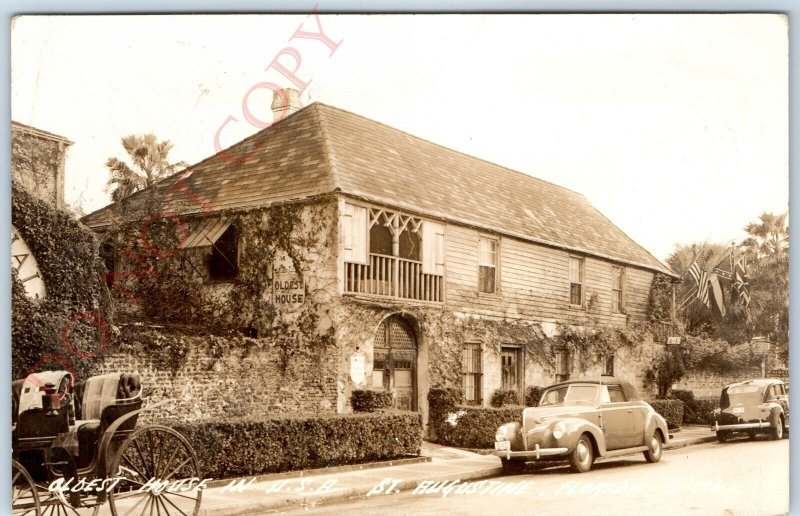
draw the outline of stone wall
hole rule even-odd
[[[175,401],[144,415],[145,420],[175,417],[181,420],[217,420],[240,417],[263,417],[286,413],[335,413],[337,400],[335,361],[331,359],[294,359],[284,370],[281,366],[280,352],[264,340],[239,337],[191,336],[172,334],[163,330],[130,332],[123,328],[124,349],[102,356],[95,362],[94,375],[115,372],[138,372],[141,376],[147,405],[166,399]]]
[[[731,383],[744,380],[763,377],[760,369],[754,368],[753,369],[727,373],[720,373],[704,371],[690,371],[675,385],[674,389],[687,390],[691,390],[694,394],[696,398],[705,399],[718,399],[724,386]]]

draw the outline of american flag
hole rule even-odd
[[[697,296],[701,301],[704,304],[710,308],[709,291],[709,280],[707,272],[704,267],[699,262],[699,257],[694,260],[694,261],[689,268],[688,271],[697,285]]]

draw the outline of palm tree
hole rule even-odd
[[[789,233],[786,221],[787,213],[776,215],[764,212],[760,215],[758,223],[750,223],[744,228],[749,236],[742,244],[757,262],[765,258],[769,264],[780,264],[788,258]]]
[[[172,174],[181,168],[187,166],[186,162],[170,163],[168,157],[169,152],[173,146],[169,139],[159,142],[154,134],[149,133],[142,135],[129,135],[121,139],[122,145],[126,152],[132,166],[126,162],[115,157],[109,158],[105,164],[111,173],[107,183],[107,190],[112,190],[111,197],[114,202],[118,202],[126,198],[135,192],[151,186],[161,179]]]

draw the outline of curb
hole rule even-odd
[[[707,436],[687,439],[681,442],[673,444],[668,444],[664,449],[678,449],[686,447],[693,445],[711,442],[715,442],[717,440],[715,435]]]
[[[419,456],[385,461],[336,466],[327,468],[321,468],[255,475],[212,480],[207,484],[209,488],[218,488],[226,486],[237,481],[255,479],[255,482],[262,482],[306,477],[364,470],[431,462],[433,458],[426,456]]]
[[[308,508],[333,502],[356,498],[364,498],[371,488],[358,487],[360,488],[344,488],[336,492],[312,497],[298,495],[294,497],[290,496],[277,500],[220,504],[216,506],[205,508],[201,507],[199,514],[203,516],[239,516],[261,514],[272,512],[288,507],[297,508]],[[499,466],[488,466],[469,471],[457,476],[460,481],[474,480],[500,474],[503,469]],[[395,487],[402,491],[415,489],[422,480],[417,479],[401,480]],[[424,477],[426,481],[441,481],[456,480],[453,474],[439,474]]]

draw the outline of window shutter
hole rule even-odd
[[[626,284],[626,269],[621,267],[620,280],[621,295],[620,306],[620,312],[624,314],[626,313],[626,295],[627,291]]]
[[[444,271],[444,225],[428,221],[424,221],[422,225],[422,270],[424,274],[434,274],[441,275]]]
[[[367,264],[367,208],[345,203],[344,212],[342,218],[342,229],[343,251],[344,260],[348,262]]]

